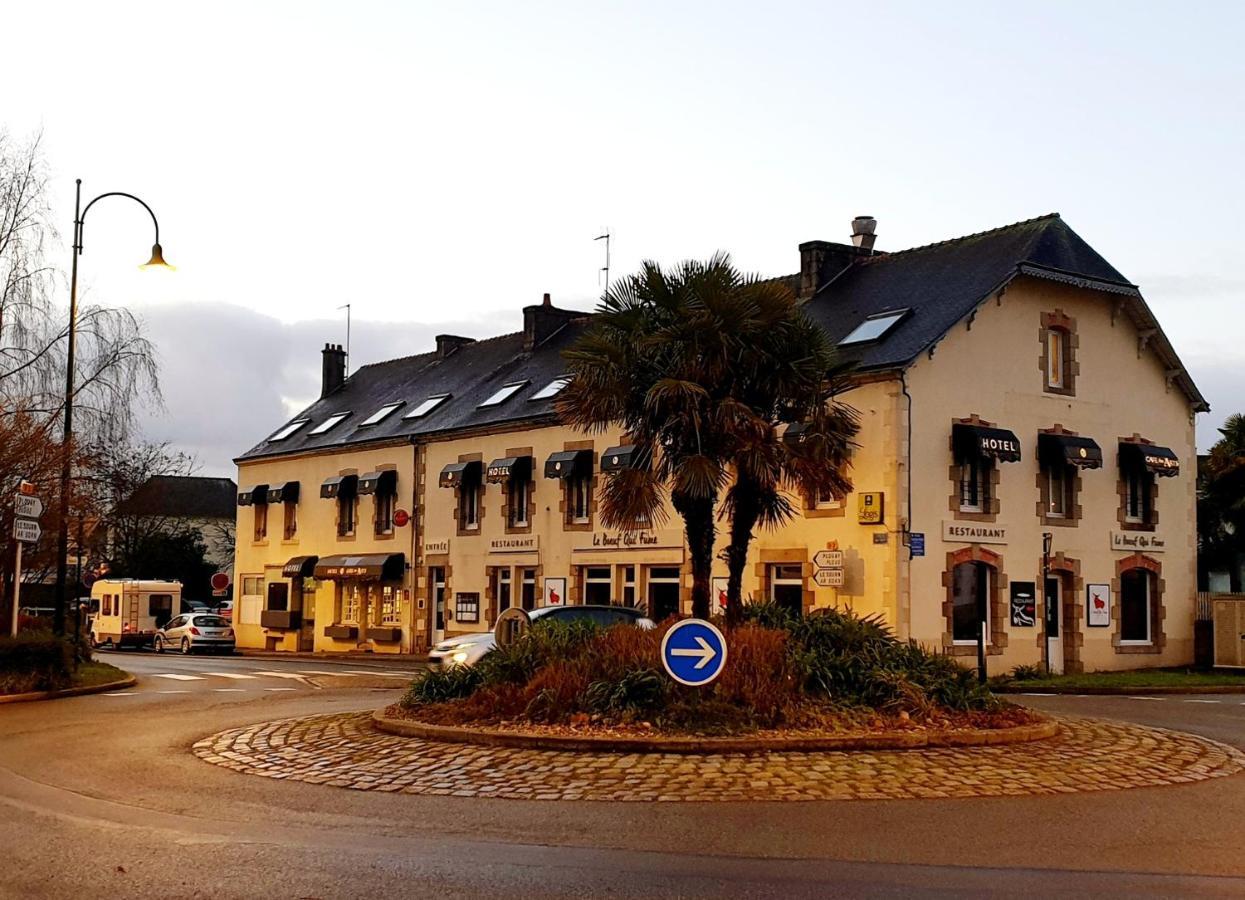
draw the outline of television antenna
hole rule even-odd
[[[351,304],[347,303],[337,308],[339,310],[346,309],[346,331],[345,354],[345,370],[348,375],[349,371],[350,344],[351,332]]]
[[[605,240],[605,264],[599,271],[598,283],[600,284],[602,272],[604,276],[604,291],[608,295],[609,285],[611,238],[608,225],[602,234],[593,239],[595,241]]]

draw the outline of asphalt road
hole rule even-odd
[[[1148,695],[1140,693],[1132,696],[1053,696],[1021,695],[1011,698],[1041,710],[1121,720],[1199,734],[1245,750],[1245,694],[1184,695],[1180,694]]]
[[[398,796],[260,779],[201,763],[186,752],[193,741],[220,729],[274,718],[378,707],[399,697],[402,669],[355,661],[188,658],[104,654],[141,677],[133,692],[0,707],[0,897],[534,897],[1117,896],[1245,896],[1245,861],[1239,836],[1245,816],[1245,775],[1177,787],[1051,797],[834,803],[610,804]],[[1241,745],[1244,707],[1221,695],[1217,704],[1094,698],[1021,698],[1037,706],[1126,718],[1208,734]],[[221,691],[221,681],[246,685],[242,692]]]

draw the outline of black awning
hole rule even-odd
[[[953,427],[953,446],[957,460],[975,456],[984,457],[992,457],[1001,462],[1015,462],[1021,460],[1021,444],[1013,432],[1005,429],[960,423],[955,423]]]
[[[561,451],[550,454],[545,465],[545,478],[565,479],[574,476],[592,474],[592,450],[582,450]]]
[[[1102,451],[1098,444],[1091,438],[1064,434],[1038,433],[1038,452],[1040,462],[1044,465],[1064,465],[1090,469],[1101,468],[1103,460]]]
[[[267,493],[267,502],[273,504],[285,502],[298,502],[300,491],[300,483],[297,481],[291,481],[280,484],[269,486]]]
[[[1178,475],[1180,470],[1179,456],[1169,448],[1156,445],[1120,441],[1119,446],[1119,458],[1121,466],[1142,468],[1159,476],[1169,477]]]
[[[439,481],[440,487],[457,487],[465,483],[479,483],[482,470],[482,463],[478,460],[461,462],[448,465],[441,471]]]
[[[601,472],[614,472],[630,468],[635,468],[639,462],[639,453],[636,445],[622,445],[609,448],[601,455]]]
[[[789,445],[797,445],[803,442],[812,423],[803,422],[788,425],[783,434],[782,438],[784,442]]]
[[[263,505],[267,504],[268,484],[260,484],[239,492],[237,502],[239,506]]]
[[[328,478],[321,485],[320,495],[322,499],[353,498],[357,494],[358,475],[341,475]]]
[[[318,578],[338,580],[382,581],[399,581],[405,576],[405,557],[401,552],[391,554],[337,555],[322,557],[314,565],[314,576]]]
[[[282,572],[283,577],[308,577],[312,576],[319,557],[314,555],[304,555],[290,558],[283,567]]]
[[[500,483],[515,479],[522,481],[530,480],[533,466],[533,460],[531,456],[515,456],[495,459],[488,465],[486,473],[486,480],[491,483]]]
[[[358,495],[376,494],[383,496],[396,494],[397,470],[385,470],[365,474],[359,478],[358,487]]]

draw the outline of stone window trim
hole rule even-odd
[[[1113,600],[1112,645],[1116,654],[1160,654],[1165,650],[1166,638],[1163,625],[1167,612],[1162,601],[1166,583],[1162,576],[1162,564],[1155,558],[1138,553],[1115,560],[1115,577],[1111,583]],[[1122,643],[1121,634],[1122,617],[1120,613],[1122,601],[1121,588],[1123,573],[1136,569],[1142,569],[1149,573],[1151,593],[1149,599],[1150,627],[1150,643]]]
[[[1060,631],[1062,636],[1064,674],[1081,674],[1085,670],[1081,657],[1084,640],[1084,581],[1081,575],[1081,564],[1079,559],[1067,557],[1060,551],[1048,557],[1048,573],[1051,578],[1060,578],[1062,591]],[[1044,651],[1045,629],[1045,615],[1039,618],[1036,642],[1040,655]],[[1041,574],[1043,561],[1040,555],[1037,560],[1037,571]],[[1041,597],[1045,599],[1045,585],[1041,585]]]
[[[575,522],[571,521],[572,500],[570,478],[560,479],[560,494],[559,511],[563,532],[593,532],[598,510],[599,456],[595,450],[593,440],[586,441],[568,441],[563,444],[563,451],[586,450],[592,451],[592,475],[589,481],[589,513],[587,522]]]
[[[1080,502],[1082,483],[1081,469],[1076,466],[1066,466],[1067,490],[1067,514],[1062,517],[1049,515],[1049,489],[1048,468],[1041,464],[1040,457],[1036,479],[1039,496],[1036,511],[1043,526],[1058,527],[1077,527],[1083,516],[1083,508]],[[1065,428],[1058,423],[1049,428],[1040,430],[1038,434],[1059,434],[1071,436],[1078,436],[1077,432]]]
[[[954,586],[953,571],[957,565],[970,562],[980,562],[992,569],[991,585],[987,601],[990,621],[991,641],[985,648],[987,656],[1002,655],[1008,644],[1008,613],[1004,599],[1010,582],[1003,568],[1003,556],[979,544],[972,544],[966,547],[946,553],[946,564],[941,577],[945,592],[943,611],[945,630],[942,636],[942,649],[944,653],[957,657],[976,657],[977,649],[976,644],[959,643],[954,640],[953,622],[954,610]]]
[[[952,461],[949,470],[951,489],[948,509],[957,521],[996,522],[1000,511],[999,491],[1000,479],[1000,467],[997,460],[989,459],[988,508],[980,512],[965,512],[960,509],[960,477],[961,461],[956,455],[953,433],[948,433],[948,448]],[[985,427],[996,427],[995,423],[983,419],[974,412],[969,417],[952,419],[952,424],[975,425]]]
[[[1128,495],[1128,483],[1123,466],[1119,465],[1117,457],[1117,489],[1119,500],[1117,512],[1117,523],[1122,531],[1155,532],[1159,523],[1158,501],[1159,497],[1159,479],[1151,472],[1144,473],[1150,483],[1150,499],[1148,520],[1144,522],[1129,521],[1127,517]],[[1146,445],[1153,445],[1153,442],[1135,433],[1131,436],[1117,438],[1117,455],[1119,443]]]
[[[810,561],[807,547],[787,549],[760,549],[758,555],[758,559],[754,567],[754,571],[759,587],[759,596],[767,601],[770,596],[771,584],[770,571],[772,566],[778,564],[801,564],[801,574],[805,582],[802,600],[803,613],[807,615],[814,607],[816,596],[815,591],[810,584],[814,567]],[[690,585],[686,590],[686,601],[690,604],[691,590]]]
[[[529,475],[527,522],[526,526],[515,526],[511,525],[510,506],[510,485],[508,480],[502,487],[502,505],[501,514],[506,534],[532,534],[533,524],[536,514],[536,472],[534,468]],[[534,452],[532,447],[506,448],[504,456],[509,457],[519,457],[526,456],[534,458]]]
[[[484,501],[485,497],[484,482],[482,476],[480,482],[476,485],[477,491],[477,512],[475,528],[465,528],[461,513],[461,503],[464,484],[454,486],[454,518],[456,535],[460,537],[473,537],[481,535],[484,530],[484,521],[487,511],[487,505]],[[479,462],[484,465],[482,453],[459,454],[457,462]]]
[[[1069,316],[1058,308],[1050,312],[1042,312],[1039,333],[1040,350],[1039,365],[1044,393],[1068,396],[1076,396],[1075,384],[1079,369],[1078,355],[1079,341],[1075,319]],[[1063,387],[1054,387],[1049,384],[1048,374],[1048,336],[1052,331],[1057,332],[1064,337],[1064,355],[1062,375]]]

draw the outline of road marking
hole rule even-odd
[[[315,675],[339,677],[353,677],[361,673],[353,672],[339,672],[315,670],[299,670],[300,673],[307,675]]]
[[[1162,701],[1167,698],[1152,696],[1129,696],[1125,699],[1149,701]]]
[[[359,675],[367,675],[379,677],[401,678],[405,679],[411,677],[415,673],[408,673],[404,672],[400,673],[375,671],[350,670],[344,674]]]
[[[214,689],[214,692],[247,692],[246,689],[234,688],[225,688],[221,689]]]
[[[296,673],[265,671],[260,671],[253,674],[259,676],[273,677],[296,680],[302,682],[306,681],[305,676]]]
[[[1188,703],[1211,704],[1218,704],[1222,701],[1211,699],[1186,699],[1182,701]]]
[[[187,694],[192,692],[186,690],[162,690],[156,692],[159,694]]]
[[[254,680],[256,676],[247,674],[224,672],[202,672],[201,675],[220,677],[236,680]]]
[[[111,692],[103,694],[103,696],[110,696],[114,697],[125,696],[132,696],[137,694],[138,692],[131,691],[129,692]]]
[[[263,690],[270,692],[282,692],[295,691],[298,689],[291,687],[268,687]]]
[[[1021,692],[1021,696],[1040,697],[1047,696],[1051,696],[1045,693],[1037,692]]]
[[[188,675],[172,673],[157,673],[152,676],[157,677],[181,681],[204,680],[201,676],[195,675]]]

